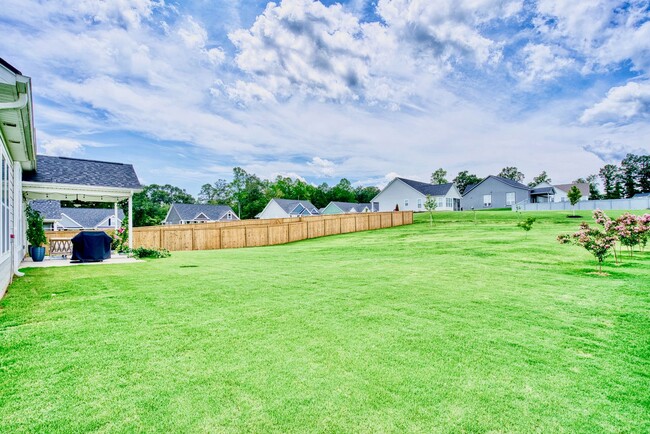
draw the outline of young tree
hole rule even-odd
[[[467,171],[461,171],[453,180],[460,193],[460,194],[464,194],[465,190],[468,185],[476,184],[481,182],[481,178],[480,178],[474,174],[471,174]]]
[[[497,175],[500,177],[509,179],[513,180],[517,182],[522,182],[524,178],[525,177],[523,173],[518,170],[517,167],[511,166],[510,167],[506,167],[502,169],[500,173]]]
[[[432,173],[431,178],[431,183],[434,184],[444,184],[448,182],[446,178],[447,174],[447,171],[442,168],[439,168]]]
[[[550,184],[552,182],[551,178],[547,175],[546,171],[543,171],[540,175],[536,176],[528,185],[529,187],[533,187],[541,183],[545,182]]]
[[[425,208],[429,213],[430,219],[430,226],[432,226],[433,220],[433,214],[437,207],[437,203],[436,199],[429,195],[426,195],[426,200],[424,204]]]
[[[527,239],[527,233],[531,230],[536,219],[535,217],[529,217],[522,221],[516,224],[518,225],[516,226],[522,228],[525,232],[525,236]]]
[[[581,192],[576,185],[573,185],[567,194],[567,196],[572,206],[573,210],[573,216],[575,216],[575,205],[579,202],[581,197],[582,197],[582,193]]]

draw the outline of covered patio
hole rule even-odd
[[[126,200],[128,204],[128,239],[129,249],[133,247],[132,233],[133,225],[133,208],[132,199],[134,193],[141,191],[142,187],[132,165],[128,164],[62,157],[42,156],[38,155],[36,159],[36,170],[23,172],[22,188],[25,200],[46,200],[69,201],[76,207],[81,206],[85,203],[112,203],[115,217],[114,222],[114,229],[118,230],[118,203]],[[62,238],[67,231],[61,231]]]

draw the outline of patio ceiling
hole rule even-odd
[[[31,200],[44,199],[73,201],[78,200],[86,202],[118,202],[129,198],[135,192],[139,191],[139,189],[130,189],[110,187],[82,185],[68,184],[46,183],[23,181],[23,192],[26,199]]]

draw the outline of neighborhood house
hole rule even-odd
[[[201,223],[240,220],[235,213],[230,206],[224,205],[196,204],[188,204],[174,203],[171,206],[162,224],[168,225],[171,224],[194,224]]]
[[[374,211],[391,211],[395,210],[420,212],[425,211],[425,203],[428,196],[433,197],[437,204],[436,211],[456,211],[460,210],[461,204],[461,196],[454,183],[436,184],[430,184],[398,177],[390,182],[371,202],[378,204]]]
[[[61,207],[60,202],[52,200],[34,200],[30,202],[30,206],[42,215],[44,222],[44,229],[52,231],[77,230],[94,230],[115,229],[120,227],[124,218],[124,213],[122,209],[98,208],[65,208]]]
[[[340,202],[336,202],[332,201],[324,208],[319,212],[326,215],[337,214],[357,213],[368,212],[372,212],[377,210],[372,208],[377,205],[373,203],[358,203]]]
[[[491,208],[505,208],[530,199],[531,189],[527,186],[511,179],[490,175],[477,184],[472,185],[467,187],[462,197],[462,206],[464,210]]]
[[[285,199],[274,198],[270,200],[266,207],[254,218],[263,219],[299,217],[316,215],[320,215],[319,211],[310,201]]]

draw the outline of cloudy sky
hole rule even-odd
[[[593,173],[606,162],[617,161],[627,152],[650,151],[650,6],[648,1],[476,0],[350,0],[346,2],[295,0],[270,2],[255,0],[3,0],[0,15],[0,55],[32,78],[39,153],[134,163],[143,183],[172,183],[196,194],[201,184],[230,176],[233,165],[265,177],[299,176],[313,183],[336,182],[341,176],[363,185],[381,185],[396,174],[426,181],[435,168],[445,167],[452,177],[462,169],[482,175],[495,174],[505,165],[515,165],[530,179],[545,169],[556,183]]]

